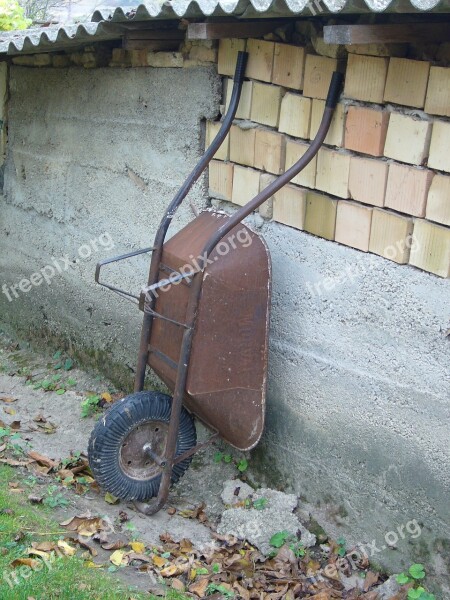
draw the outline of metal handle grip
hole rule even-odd
[[[326,102],[326,107],[332,108],[334,109],[337,105],[341,90],[342,86],[343,78],[343,74],[339,72],[335,71],[332,76],[332,77],[327,97]]]

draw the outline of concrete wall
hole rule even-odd
[[[32,334],[44,328],[82,345],[88,353],[99,350],[112,360],[134,367],[141,315],[130,303],[98,287],[94,282],[95,263],[100,259],[151,245],[162,212],[198,159],[203,146],[201,119],[214,117],[218,111],[219,79],[212,68],[170,69],[30,69],[12,66],[10,77],[9,130],[8,154],[5,169],[4,197],[1,202],[1,282],[11,286],[48,265],[48,274],[53,264],[56,273],[48,286],[46,281],[24,293],[19,290],[17,300],[10,289],[11,302],[0,293],[0,315],[13,326]],[[110,269],[106,275],[125,288],[138,293],[147,276],[148,258],[137,259]],[[193,213],[188,201],[174,221],[174,231],[193,217]],[[202,181],[195,186],[190,198],[199,208],[206,201]],[[65,269],[64,256],[70,258],[70,267],[58,274],[53,258]]]
[[[270,481],[282,481],[297,491],[319,522],[352,543],[386,545],[385,534],[416,519],[424,531],[418,538],[399,536],[398,550],[376,552],[371,558],[392,568],[420,557],[444,580],[448,562],[449,424],[450,370],[448,328],[449,281],[305,234],[274,222],[264,222],[262,232],[269,245],[273,261],[273,299],[267,432],[253,459]],[[218,81],[213,69],[62,70],[13,68],[11,72],[8,153],[5,176],[5,195],[1,204],[1,280],[10,286],[65,255],[76,261],[68,270],[10,302],[0,294],[0,317],[15,328],[38,336],[44,328],[102,356],[134,366],[140,316],[132,306],[93,285],[93,269],[97,259],[149,244],[160,214],[200,152],[200,119],[214,117],[218,110]],[[139,288],[148,262],[143,259],[114,271],[121,286]],[[116,244],[113,250],[102,247],[86,259],[80,259],[79,249],[106,232]],[[188,204],[181,212],[176,228],[193,216]],[[191,196],[199,206],[204,200],[204,189],[199,185]]]

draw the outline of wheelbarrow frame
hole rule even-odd
[[[134,392],[143,391],[146,370],[149,358],[149,343],[154,319],[163,319],[168,320],[184,329],[173,393],[171,412],[164,458],[153,456],[150,446],[146,451],[162,470],[162,475],[158,495],[151,504],[137,503],[139,509],[146,514],[154,514],[164,506],[168,496],[173,466],[191,456],[199,450],[209,444],[221,434],[216,430],[207,441],[196,445],[175,458],[180,418],[188,373],[193,337],[205,271],[209,256],[220,241],[240,222],[296,176],[314,157],[322,145],[329,129],[342,84],[342,75],[337,72],[333,74],[322,120],[315,138],[299,161],[282,174],[244,206],[240,208],[228,218],[224,224],[220,225],[205,245],[199,259],[199,269],[186,275],[174,274],[168,279],[160,280],[161,261],[166,234],[177,210],[196,181],[204,171],[224,140],[232,125],[239,103],[248,55],[244,52],[239,52],[237,61],[232,94],[229,107],[219,131],[211,144],[184,183],[166,210],[157,230],[153,246],[99,262],[96,269],[95,279],[97,283],[129,299],[136,299],[144,313],[134,385]],[[139,298],[119,288],[100,281],[100,273],[102,266],[148,252],[152,252],[147,287]],[[154,311],[157,294],[145,293],[187,277],[191,280],[185,323],[178,323]]]

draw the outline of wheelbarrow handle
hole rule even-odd
[[[265,188],[250,201],[234,213],[230,217],[210,238],[204,248],[202,254],[203,260],[202,271],[206,266],[206,259],[218,243],[237,225],[246,217],[255,210],[284,186],[288,183],[301,171],[307,166],[318,152],[322,145],[330,128],[331,122],[339,97],[343,79],[342,73],[334,72],[331,80],[326,102],[325,108],[320,126],[314,139],[305,153],[297,162]]]
[[[104,287],[112,291],[117,293],[123,297],[127,299],[132,299],[139,300],[139,297],[132,294],[126,291],[101,281],[100,280],[100,273],[103,266],[123,260],[127,259],[146,253],[152,252],[154,249],[153,247],[145,248],[121,255],[101,260],[97,263],[95,273],[95,282]]]

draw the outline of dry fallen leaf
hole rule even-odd
[[[110,562],[112,562],[115,566],[119,566],[122,564],[127,564],[126,553],[122,550],[117,550],[111,554],[109,558]]]
[[[62,550],[64,554],[68,556],[72,556],[76,553],[76,549],[71,546],[66,542],[62,540],[58,540],[57,544],[60,549]]]
[[[7,403],[12,403],[17,401],[18,399],[16,398],[0,396],[0,401]]]
[[[105,495],[104,499],[107,503],[112,505],[117,504],[120,502],[120,499],[116,497],[108,492]],[[93,478],[92,481],[94,481]]]
[[[144,553],[146,548],[144,543],[136,541],[134,541],[130,543],[130,547],[132,548],[135,553]]]
[[[204,578],[190,585],[188,589],[189,591],[190,592],[195,594],[201,598],[205,596],[207,588],[209,583],[209,579],[208,578]]]
[[[45,456],[35,451],[29,451],[28,454],[29,457],[34,460],[38,463],[46,467],[55,469],[58,465],[56,462]]]
[[[31,569],[36,569],[37,566],[38,568],[39,563],[36,559],[28,558],[19,558],[12,561],[11,566],[14,568],[24,565],[33,568]]]
[[[101,398],[107,402],[109,403],[112,402],[112,397],[110,393],[106,392],[105,392],[101,394]]]
[[[17,414],[16,413],[15,409],[14,409],[11,407],[4,407],[3,410],[6,414],[13,415]]]
[[[167,563],[167,559],[165,559],[157,555],[152,555],[152,560],[155,565],[159,568],[160,568],[164,567]]]
[[[32,545],[31,543],[33,549],[40,550],[45,552],[49,552],[56,549],[56,544],[53,542],[49,541],[46,541],[42,542],[32,542]]]
[[[106,550],[117,550],[123,548],[128,545],[126,541],[120,539],[113,542],[109,542],[101,543],[101,547]]]

